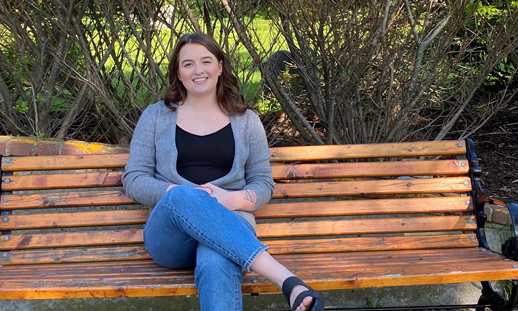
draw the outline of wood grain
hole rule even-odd
[[[454,196],[452,197],[405,198],[393,199],[373,199],[351,200],[312,201],[280,203],[271,203],[264,206],[258,211],[254,213],[255,219],[298,217],[312,217],[343,216],[378,215],[404,214],[421,213],[456,212],[471,212],[473,208],[471,197],[463,196]]]
[[[1,188],[5,191],[30,190],[68,189],[78,188],[109,187],[122,186],[122,172],[106,172],[84,173],[76,173],[64,174],[55,174],[49,175],[43,174],[10,176],[2,178],[3,183]],[[8,184],[5,180],[9,180]]]
[[[414,157],[427,156],[450,155],[461,155],[466,153],[465,141],[437,141],[435,142],[414,142],[381,144],[370,144],[336,145],[306,146],[282,147],[270,148],[271,152],[271,162],[302,161],[329,160],[338,159],[373,158],[400,157]]]
[[[369,195],[406,194],[429,193],[443,193],[466,192],[471,190],[471,180],[467,177],[450,177],[446,178],[403,179],[378,180],[358,181],[326,182],[292,183],[276,185],[273,198],[319,197],[322,196],[341,196],[346,195],[350,196],[359,195]]]
[[[2,171],[6,172],[25,171],[52,170],[68,170],[112,168],[122,168],[127,164],[129,157],[129,153],[122,153],[120,154],[100,154],[78,155],[41,156],[33,157],[4,157],[2,160]]]
[[[117,190],[84,190],[78,191],[54,192],[42,192],[34,194],[8,194],[2,195],[2,202],[0,205],[0,210],[19,210],[30,209],[53,208],[91,206],[131,205],[135,203],[127,197],[123,189]]]
[[[417,252],[393,252],[391,256],[380,256],[363,265],[359,262],[348,269],[346,265],[340,266],[340,270],[333,268],[338,261],[336,254],[313,256],[278,256],[279,261],[305,280],[307,284],[318,290],[346,289],[355,288],[416,285],[461,282],[472,282],[490,279],[497,280],[513,278],[518,274],[518,268],[491,253],[475,248],[455,252],[431,251],[424,254]],[[6,280],[0,290],[0,294],[3,298],[10,299],[109,297],[130,296],[135,297],[145,296],[196,295],[192,270],[171,270],[159,267],[151,267],[149,261],[144,260],[131,263],[122,261],[118,264],[91,263],[51,265],[60,269],[41,270],[39,265],[26,266],[22,272],[14,267],[4,267],[2,277]],[[262,277],[252,273],[246,273],[242,286],[243,293],[266,292],[279,292],[274,286]],[[311,258],[322,265],[320,269],[310,266],[306,268],[305,264]],[[358,258],[371,258],[371,252],[358,253]],[[473,262],[466,260],[473,257],[478,259]],[[338,258],[342,259],[348,254],[342,254]],[[21,273],[26,273],[21,277],[14,277]],[[413,261],[417,263],[412,265],[405,264]],[[80,278],[81,282],[73,282]]]
[[[294,179],[321,178],[341,178],[364,177],[404,176],[450,175],[455,175],[466,174],[469,170],[469,166],[467,160],[440,160],[438,161],[401,161],[379,162],[338,163],[322,163],[300,164],[276,165],[272,165],[272,176],[275,180]]]

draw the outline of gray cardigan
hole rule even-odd
[[[162,100],[145,109],[140,118],[134,132],[130,146],[130,157],[123,176],[123,182],[126,193],[132,200],[150,207],[154,207],[162,197],[171,183],[193,186],[199,186],[180,176],[176,170],[177,152],[175,141],[177,112],[171,112]],[[258,201],[252,210],[257,210],[267,203],[273,194],[274,185],[269,162],[270,154],[263,126],[258,116],[252,110],[247,110],[243,115],[231,115],[230,120],[235,142],[235,155],[231,171],[226,175],[210,183],[227,190],[253,189],[257,195]],[[236,211],[234,212],[244,218],[255,228],[255,220],[251,212]]]

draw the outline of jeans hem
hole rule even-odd
[[[268,246],[264,245],[262,245],[252,253],[252,254],[245,263],[246,264],[242,267],[248,272],[252,272],[250,269],[253,262],[260,253],[267,250],[268,248]]]

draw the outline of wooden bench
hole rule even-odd
[[[288,147],[272,148],[271,160],[276,187],[273,200],[256,213],[258,237],[270,247],[269,252],[317,290],[344,289],[482,281],[484,290],[479,304],[490,305],[495,310],[508,310],[517,305],[518,255],[516,239],[509,239],[504,249],[509,258],[486,249],[484,204],[491,203],[507,206],[513,219],[516,233],[518,226],[518,203],[488,198],[480,188],[481,171],[470,140],[359,145]],[[134,203],[126,197],[121,186],[121,174],[128,157],[127,154],[4,157],[1,161],[2,183],[0,203],[0,299],[37,299],[140,296],[196,295],[192,270],[170,270],[159,266],[151,260],[142,243],[142,228],[148,216],[148,209]],[[279,291],[265,279],[253,273],[246,273],[242,287],[243,293],[269,293]],[[493,292],[489,281],[513,279],[511,297],[507,301]]]

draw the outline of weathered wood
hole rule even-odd
[[[137,245],[133,246],[92,247],[44,249],[26,250],[16,250],[9,252],[7,257],[0,258],[0,265],[18,265],[37,264],[60,263],[75,263],[79,262],[90,263],[109,261],[136,260],[151,259],[143,245]]]
[[[42,174],[32,175],[24,175],[10,176],[2,178],[3,183],[2,187],[4,191],[31,190],[65,189],[78,188],[105,187],[122,186],[122,172],[107,172],[85,173],[79,173],[64,174],[58,174],[46,175]],[[9,180],[8,184],[5,180]]]
[[[75,192],[49,192],[33,194],[8,194],[2,195],[3,200],[0,206],[0,210],[12,210],[16,209],[20,210],[27,209],[50,208],[75,207],[86,206],[101,206],[124,205],[131,205],[136,204],[126,196],[124,190],[87,190]]]
[[[444,160],[440,161],[401,161],[379,162],[351,163],[323,163],[301,164],[276,165],[272,166],[272,176],[275,180],[290,179],[323,178],[341,178],[364,177],[404,176],[448,175],[453,175],[466,174],[469,168],[467,160]]]
[[[32,229],[64,228],[77,227],[100,226],[139,224],[144,224],[149,216],[149,209],[142,209],[140,210],[122,210],[83,212],[57,213],[21,215],[12,215],[6,216],[9,220],[5,222],[0,222],[0,230],[8,230],[15,229],[19,230]]]
[[[465,177],[450,177],[437,179],[433,178],[413,179],[402,179],[380,180],[330,182],[291,183],[285,184],[277,184],[274,193],[273,198],[319,197],[322,196],[340,196],[369,195],[406,194],[429,193],[443,193],[466,192],[471,190],[471,182],[469,178]]]
[[[6,236],[10,239],[0,241],[0,250],[20,250],[38,248],[47,248],[68,247],[81,246],[104,245],[106,246],[113,245],[139,243],[143,243],[142,233],[142,229],[117,229],[115,230],[90,230],[67,232],[37,233],[10,234]],[[2,258],[0,258],[1,263]]]
[[[32,234],[23,235],[19,237],[15,236],[7,243],[0,244],[6,248],[15,250],[8,253],[8,257],[0,258],[0,264],[4,265],[23,264],[46,264],[58,262],[64,263],[83,262],[88,254],[89,261],[124,260],[138,260],[149,257],[143,257],[143,245],[119,246],[123,244],[143,244],[141,230],[116,230],[102,232],[88,236],[86,234],[70,232],[65,235],[51,234],[44,235]],[[298,239],[280,240],[267,240],[263,241],[269,248],[269,253],[274,255],[348,252],[404,250],[420,249],[424,250],[437,249],[477,247],[478,243],[472,234],[463,234],[455,235],[446,235],[375,237],[361,237],[302,240]],[[117,245],[110,248],[98,247],[98,245]],[[353,254],[346,254],[347,258],[355,258]],[[111,253],[106,251],[110,249],[114,249]],[[85,241],[85,237],[91,238]]]
[[[408,236],[370,237],[334,238],[320,239],[296,240],[276,240],[264,241],[265,244],[269,246],[268,252],[275,255],[286,254],[330,253],[347,252],[401,250],[446,248],[457,248],[474,247],[478,246],[478,240],[471,234],[462,234],[456,235],[450,234],[448,235],[432,235],[426,236],[422,235]]]
[[[329,160],[366,158],[411,157],[451,155],[462,155],[466,153],[465,141],[437,141],[435,142],[414,142],[402,143],[380,144],[331,145],[313,146],[278,147],[276,148],[270,148],[272,154],[271,158],[271,162],[302,161]]]
[[[362,234],[416,232],[428,232],[476,230],[476,222],[473,216],[430,216],[428,217],[386,218],[377,219],[375,218],[359,219],[337,220],[320,220],[309,222],[291,222],[269,223],[261,223],[257,225],[257,236],[261,238],[284,237],[307,236],[340,235]]]
[[[381,256],[367,264],[359,262],[349,268],[340,264],[333,254],[314,256],[315,262],[320,262],[322,267],[318,270],[313,266],[306,267],[307,257],[303,255],[286,257],[278,257],[279,261],[294,271],[311,286],[318,290],[333,289],[434,284],[441,283],[477,281],[486,278],[496,280],[513,278],[518,274],[518,268],[512,266],[511,262],[500,261],[495,264],[495,257],[493,253],[471,248],[465,250],[457,255],[462,260],[457,262],[451,260],[451,254],[432,253],[422,254],[416,253],[405,256],[396,256],[406,252],[393,252],[391,257]],[[7,280],[0,289],[0,296],[10,299],[96,297],[116,297],[121,295],[140,296],[157,296],[191,294],[196,294],[192,270],[149,269],[149,261],[144,261],[143,265],[148,268],[138,269],[138,262],[135,267],[127,266],[127,262],[121,262],[121,267],[129,267],[117,273],[117,265],[104,267],[104,263],[69,265],[69,270],[57,270],[39,271],[39,266],[35,265],[26,267],[24,278],[15,276],[21,273],[15,269],[11,270],[7,267],[3,270]],[[262,292],[279,292],[267,280],[253,273],[245,273],[242,289],[245,293]],[[358,259],[371,257],[371,253],[357,253]],[[474,262],[465,260],[473,257],[478,259]],[[80,278],[83,282],[69,282]],[[339,271],[335,268],[337,264],[341,266]],[[441,262],[440,258],[449,259]],[[413,260],[416,264],[408,265]],[[28,278],[29,274],[37,277]],[[8,278],[10,272],[13,278]]]
[[[122,168],[125,166],[129,158],[129,154],[125,153],[120,154],[100,154],[78,155],[43,156],[33,157],[4,157],[2,160],[2,171],[6,172],[25,171],[52,170],[68,170],[91,169]]]
[[[472,199],[466,196],[456,196],[454,197],[403,198],[395,199],[343,200],[283,203],[271,203],[266,205],[258,211],[254,213],[255,219],[275,218],[298,217],[353,216],[366,215],[381,215],[400,214],[423,213],[452,212],[469,212],[473,210]]]

